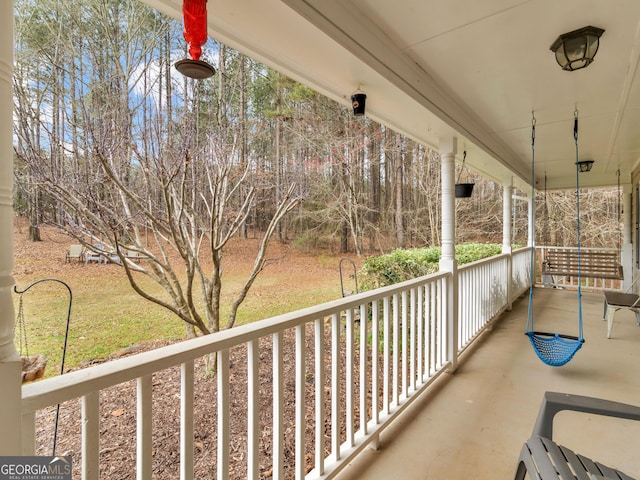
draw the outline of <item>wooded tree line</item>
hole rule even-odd
[[[41,224],[55,225],[87,245],[102,242],[119,251],[121,245],[138,251],[152,260],[144,268],[122,259],[134,288],[147,295],[134,280],[136,272],[148,275],[165,288],[172,300],[151,299],[170,308],[195,330],[207,333],[221,328],[216,304],[221,286],[219,266],[224,245],[232,235],[261,237],[263,249],[272,237],[308,248],[330,248],[357,254],[382,253],[394,248],[440,244],[440,163],[438,154],[365,117],[353,117],[350,110],[211,39],[204,47],[203,58],[216,66],[216,76],[206,81],[187,80],[172,65],[187,54],[181,24],[134,0],[15,0],[15,210],[29,217],[34,240]],[[472,199],[456,201],[458,241],[502,241],[502,187],[472,174],[476,187]],[[613,247],[617,238],[617,190],[589,191],[582,201],[585,237]],[[538,220],[546,218],[550,243],[575,244],[575,193],[560,192],[537,198]],[[527,202],[514,203],[514,243],[526,244]],[[186,288],[174,276],[167,245],[178,252],[189,275]],[[208,309],[203,319],[198,312],[193,289],[197,282]],[[210,276],[198,263],[204,252],[217,268]],[[246,290],[263,267],[264,259],[259,256]],[[538,229],[538,243],[542,243],[544,229]],[[233,326],[234,312],[225,326]]]
[[[144,167],[156,173],[169,156],[174,167],[195,157],[211,142],[233,146],[231,162],[241,171],[246,164],[256,195],[241,232],[251,228],[263,231],[283,195],[294,182],[303,203],[276,228],[279,240],[295,239],[302,245],[326,247],[339,238],[341,250],[359,253],[383,251],[389,248],[439,244],[440,167],[438,154],[366,118],[354,118],[348,109],[213,40],[205,46],[205,55],[218,68],[213,81],[195,82],[182,77],[171,65],[186,53],[181,24],[133,0],[85,0],[78,2],[20,0],[16,2],[16,146],[19,213],[28,213],[34,227],[43,222],[66,223],[65,210],[41,183],[44,179],[57,184],[62,177],[79,186],[99,179],[100,166],[95,157],[104,153],[117,163],[124,179],[134,185]],[[500,241],[502,229],[502,188],[475,176],[476,188],[472,200],[457,201],[459,237],[464,240]],[[553,195],[550,221],[561,231],[570,228],[574,199],[565,192]],[[240,188],[235,199],[236,203],[246,195]],[[599,191],[597,205],[606,206],[610,201],[601,202]],[[539,219],[544,216],[538,199]],[[515,238],[522,244],[527,237]]]

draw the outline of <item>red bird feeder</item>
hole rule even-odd
[[[184,59],[176,62],[175,66],[178,71],[184,75],[196,79],[204,79],[212,76],[215,72],[215,68],[205,61],[199,60],[202,53],[202,46],[207,42],[207,15],[206,4],[207,0],[184,0],[183,5],[184,37],[189,46],[189,52],[191,59]]]

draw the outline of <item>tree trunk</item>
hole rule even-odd
[[[280,82],[280,76],[278,75],[275,98],[275,120],[276,124],[275,133],[275,163],[274,167],[275,177],[275,204],[279,203],[282,196],[282,164],[281,141],[282,117],[281,113],[282,99],[282,92]],[[279,242],[284,242],[282,226],[279,222],[276,229],[276,237]]]
[[[377,126],[370,122],[370,129],[369,136],[370,140],[369,157],[369,174],[371,183],[370,190],[369,221],[370,225],[369,232],[369,251],[375,251],[375,243],[376,227],[379,226],[381,207],[381,187],[380,160],[381,156],[380,145],[380,140],[376,138],[376,133],[379,131]]]
[[[341,236],[340,249],[341,253],[348,253],[349,250],[348,245],[349,232],[350,232],[349,226],[347,222],[343,222]]]
[[[240,115],[239,123],[240,151],[240,161],[242,169],[246,168],[247,160],[247,130],[246,126],[247,122],[247,107],[246,92],[247,88],[246,71],[246,57],[239,53],[239,69],[240,97],[239,101]],[[244,219],[240,227],[239,232],[242,239],[248,239],[248,230],[247,219]],[[244,190],[239,201],[241,204],[241,199],[247,194]],[[252,211],[254,208],[252,205]]]

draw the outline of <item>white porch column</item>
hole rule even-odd
[[[622,211],[623,213],[622,218],[623,222],[622,231],[621,262],[623,269],[624,279],[622,285],[623,292],[632,286],[634,269],[633,266],[632,227],[632,184],[626,184],[623,186]]]
[[[512,235],[513,189],[511,181],[503,183],[503,229],[502,252],[510,255],[507,270],[507,283],[506,287],[507,297],[507,311],[511,311],[512,307],[512,260],[511,256],[512,252]]]
[[[453,271],[450,266],[455,263],[455,156],[457,152],[457,138],[440,139],[441,170],[442,186],[442,229],[441,233],[442,239],[442,252],[440,264],[440,270]]]
[[[452,273],[451,288],[447,289],[446,306],[448,331],[449,333],[447,341],[448,356],[451,363],[451,373],[457,369],[458,323],[458,288],[457,265],[455,258],[455,225],[456,221],[455,210],[455,156],[457,152],[457,137],[440,138],[441,173],[442,183],[442,213],[441,218],[442,226],[442,248],[439,270]]]
[[[502,252],[505,253],[511,253],[512,249],[512,224],[513,188],[510,182],[506,182],[503,186],[503,229]]]
[[[13,306],[12,289],[14,282],[12,275],[13,265],[13,170],[12,121],[13,105],[12,82],[13,54],[13,0],[2,0],[0,4],[0,386],[0,406],[0,455],[19,455],[21,450],[21,365],[14,343],[14,331],[15,314]]]

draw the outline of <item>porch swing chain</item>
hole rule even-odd
[[[550,223],[548,202],[547,193],[547,175],[545,170],[544,183],[544,214],[543,241],[545,246],[549,246],[550,242]],[[545,248],[545,256],[548,249]],[[545,262],[549,261],[545,258]]]
[[[527,329],[525,333],[528,337],[534,351],[542,362],[551,366],[562,366],[569,362],[584,343],[582,332],[582,314],[580,286],[578,284],[579,322],[579,337],[556,333],[538,332],[534,330],[533,297],[535,278],[535,230],[530,237],[531,245],[529,297],[527,316]],[[533,205],[531,209],[532,227],[535,227],[535,128],[536,120],[532,111],[532,138],[531,185],[531,201]],[[577,137],[578,125],[576,108],[574,115],[575,119],[574,126],[574,138],[576,146],[576,169],[578,168],[577,161]],[[580,244],[578,239],[578,270],[580,263]],[[579,205],[578,208],[578,237],[579,239]],[[575,185],[579,192],[579,184]]]
[[[621,195],[621,173],[619,167],[616,172],[617,176],[617,211],[618,239],[618,243],[617,247],[618,251],[618,255],[620,255],[622,250],[622,236],[623,234],[621,224],[622,217],[621,216],[622,212]]]
[[[467,152],[466,149],[465,149],[463,153],[463,159],[459,173],[457,178],[456,183],[460,183],[460,179],[463,172],[465,168],[465,164]]]
[[[533,204],[531,211],[531,222],[532,228],[530,261],[529,296],[527,318],[527,323],[526,327],[527,331],[533,331],[533,299],[535,279],[535,258],[536,260],[535,247],[536,244],[535,239],[535,132],[536,120],[534,111],[532,111],[531,130],[531,149],[532,153],[531,170],[531,200]]]
[[[578,129],[578,110],[576,106],[574,113],[574,138],[576,157],[575,165],[576,185],[576,204],[577,226],[577,278],[578,284],[577,288],[579,317],[579,339],[583,339],[582,310],[581,272],[581,232],[580,209],[580,197],[579,168]]]

